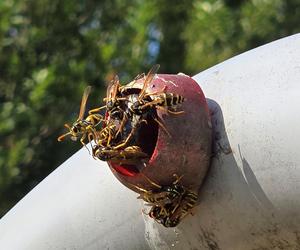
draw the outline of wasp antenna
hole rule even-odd
[[[57,138],[57,139],[59,142],[63,141],[63,139],[68,135],[72,133],[70,132],[67,133],[62,135]]]
[[[149,179],[145,174],[141,173],[140,173],[149,183],[156,187],[160,189],[163,187],[161,186],[160,185],[156,183],[151,180],[150,181],[150,177]]]
[[[147,190],[142,188],[136,185],[129,183],[128,182],[129,185],[139,191],[146,193],[149,191]],[[141,195],[141,194],[136,198],[139,199],[143,199]]]
[[[65,127],[70,130],[71,130],[71,128],[69,124],[64,124],[64,128]]]
[[[173,175],[176,179],[174,183],[173,181],[173,184],[177,184],[179,181],[180,183],[180,181],[184,176],[185,175],[178,176],[177,174],[173,174]]]
[[[170,138],[172,138],[171,134],[169,132],[166,128],[163,123],[156,118],[153,119],[158,123],[159,127],[160,125],[161,127],[166,133]]]

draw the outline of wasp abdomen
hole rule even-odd
[[[153,97],[154,100],[158,100],[162,101],[157,105],[169,107],[175,106],[184,102],[184,97],[183,97],[180,95],[172,93],[162,93],[157,96]]]

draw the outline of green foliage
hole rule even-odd
[[[13,1],[5,0],[0,3],[0,98],[1,102],[0,113],[0,134],[1,142],[0,165],[0,193],[1,201],[0,209],[2,214],[12,205],[79,147],[73,143],[57,143],[56,138],[64,132],[63,123],[74,121],[78,115],[80,100],[84,87],[88,84],[93,85],[94,92],[88,105],[98,106],[103,96],[106,78],[116,71],[124,75],[129,72],[131,76],[140,72],[142,68],[150,65],[144,65],[143,61],[147,56],[147,19],[140,14],[137,24],[134,11],[143,7],[138,1],[112,1],[64,1],[56,0],[28,1]],[[131,46],[132,40],[136,40],[134,54]],[[143,33],[139,33],[137,29],[143,27]]]
[[[214,1],[195,1],[193,7],[194,7],[191,14],[189,23],[185,29],[184,36],[187,43],[187,56],[185,57],[186,65],[190,71],[195,72],[213,65],[217,62],[222,61],[228,58],[235,53],[237,49],[233,42],[237,34],[239,24],[236,20],[236,11],[231,9],[225,5],[223,1]]]
[[[77,118],[81,96],[86,85],[93,85],[93,91],[88,105],[92,107],[99,106],[105,91],[105,83],[117,72],[123,82],[127,82],[139,73],[146,71],[156,62],[161,64],[161,72],[168,73],[186,72],[192,74],[224,60],[234,55],[284,36],[299,32],[300,2],[296,0],[287,1],[279,0],[206,0],[202,1],[190,0],[179,1],[117,0],[71,0],[67,1],[55,0],[0,0],[0,7],[0,190],[0,216],[4,213],[56,167],[80,147],[71,142],[57,143],[56,138],[64,132],[63,124],[72,122]]]
[[[238,0],[205,0],[203,1],[193,1],[193,8],[190,12],[189,21],[184,31],[184,35],[186,43],[186,50],[185,65],[188,72],[197,73],[199,70],[207,68],[232,56],[288,35],[294,34],[300,31],[298,23],[300,15],[300,1],[296,0],[289,1],[277,0],[252,0],[248,1]]]

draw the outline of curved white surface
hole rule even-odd
[[[84,147],[58,168],[45,179],[0,220],[0,249],[98,249],[135,249],[148,249],[144,236],[144,223],[141,214],[140,201],[136,199],[136,194],[126,188],[116,180],[104,162],[94,160]]]
[[[266,45],[237,56],[199,74],[194,77],[200,84],[208,100],[212,115],[216,138],[216,153],[213,158],[210,172],[201,191],[200,204],[194,211],[194,216],[188,216],[176,229],[166,229],[141,214],[141,202],[136,199],[136,194],[122,186],[109,171],[105,163],[93,160],[86,150],[82,149],[52,173],[22,200],[6,215],[0,220],[0,249],[214,249],[246,249],[300,249],[300,153],[298,155],[300,130],[300,120],[298,115],[300,103],[300,35],[295,35]]]

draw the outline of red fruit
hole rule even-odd
[[[190,77],[182,74],[178,75],[157,74],[147,89],[147,93],[161,91],[178,94],[184,97],[185,101],[178,105],[177,111],[184,111],[184,114],[175,115],[164,112],[166,111],[157,110],[158,115],[171,135],[171,137],[154,121],[142,126],[138,135],[138,139],[142,145],[143,151],[151,155],[150,160],[145,165],[142,163],[117,165],[114,163],[109,162],[109,166],[119,181],[132,190],[136,191],[132,185],[137,185],[145,189],[150,190],[155,188],[145,177],[160,185],[169,185],[176,180],[174,174],[184,177],[179,181],[184,187],[192,191],[197,192],[207,172],[210,162],[212,142],[212,135],[211,122],[205,97],[199,85]],[[142,80],[139,80],[136,86],[141,86]]]

